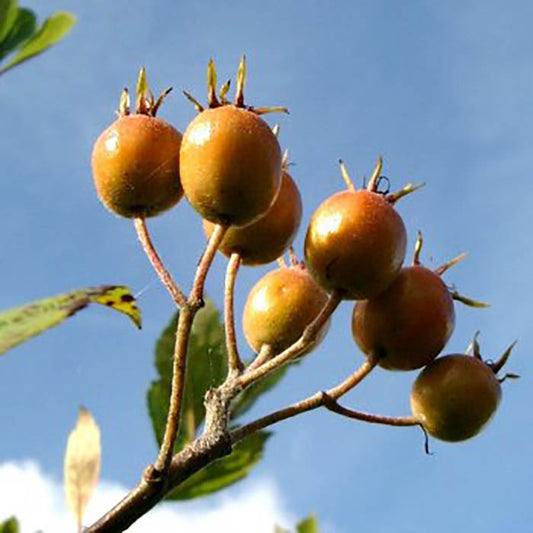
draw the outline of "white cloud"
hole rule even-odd
[[[189,531],[196,533],[228,532],[235,533],[272,533],[275,523],[288,527],[297,521],[285,509],[279,491],[271,481],[264,480],[251,485],[247,483],[242,489],[231,490],[231,496],[223,491],[214,497],[192,502],[159,505],[128,530],[134,533]],[[20,521],[21,533],[73,533],[75,529],[75,520],[66,507],[61,484],[45,475],[34,461],[0,463],[0,522],[14,515]],[[107,510],[126,493],[126,489],[118,484],[101,482],[90,504],[84,521],[88,523],[97,518]]]

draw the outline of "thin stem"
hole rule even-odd
[[[227,228],[217,224],[210,238],[198,266],[192,289],[189,297],[179,314],[174,351],[170,403],[163,440],[154,468],[157,472],[165,475],[171,462],[177,436],[180,428],[181,410],[184,392],[187,361],[187,351],[190,334],[195,315],[203,305],[203,291],[206,277],[213,260],[214,256]]]
[[[198,310],[187,305],[180,311],[177,329],[174,351],[170,402],[164,436],[158,456],[154,464],[154,469],[159,473],[166,474],[171,461],[177,436],[179,431],[181,410],[185,385],[185,380],[188,342],[195,314]]]
[[[267,344],[263,344],[258,352],[256,357],[250,364],[246,369],[246,372],[250,372],[255,369],[259,367],[271,358],[273,354],[273,350],[271,345]]]
[[[232,432],[232,442],[234,443],[259,430],[267,427],[273,424],[312,410],[325,405],[327,400],[335,400],[359,384],[372,370],[378,362],[366,359],[364,363],[352,374],[340,384],[330,389],[326,392],[320,391],[305,399],[256,420]]]
[[[217,224],[213,231],[198,266],[192,290],[189,299],[189,304],[197,305],[202,302],[204,286],[207,274],[214,258],[217,250],[228,228],[228,226]]]
[[[186,297],[177,285],[171,275],[164,266],[159,256],[154,247],[147,229],[145,218],[135,218],[134,223],[138,238],[149,260],[161,281],[170,293],[173,300],[178,307],[184,307],[186,304]]]
[[[378,415],[352,410],[343,407],[326,394],[324,400],[324,406],[331,411],[337,413],[346,417],[366,422],[394,426],[403,426],[401,427],[421,425],[414,417],[410,416],[397,417]]]
[[[298,258],[295,251],[293,246],[291,244],[288,251],[290,263],[291,266],[297,266],[299,263]]]
[[[270,372],[288,362],[301,353],[312,344],[324,325],[338,306],[342,299],[342,295],[337,292],[333,292],[330,296],[324,307],[315,319],[308,325],[299,339],[288,348],[260,366],[240,376],[237,381],[237,386],[242,389],[257,381]]]
[[[241,256],[237,253],[233,253],[228,262],[225,281],[224,310],[225,322],[225,333],[228,356],[228,365],[230,374],[238,373],[242,372],[244,366],[238,352],[235,329],[234,306],[234,291],[235,283],[238,271],[241,264]]]

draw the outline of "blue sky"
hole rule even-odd
[[[240,2],[34,1],[27,4],[43,16],[61,8],[71,10],[80,18],[71,35],[56,48],[1,77],[2,108],[0,153],[3,229],[0,233],[0,309],[86,285],[126,283],[141,294],[144,328],[139,333],[122,317],[93,307],[66,324],[13,350],[0,360],[0,420],[3,426],[0,462],[33,458],[51,479],[61,480],[64,444],[80,403],[90,408],[103,431],[103,479],[132,486],[156,452],[145,405],[145,390],[154,376],[152,347],[173,309],[138,246],[131,222],[111,216],[98,202],[90,173],[90,153],[95,138],[113,119],[121,88],[134,84],[139,67],[146,66],[153,89],[176,87],[159,114],[183,131],[196,112],[179,94],[182,87],[204,99],[206,61],[215,58],[221,79],[234,75],[241,53],[248,57],[247,101],[255,105],[287,105],[292,115],[268,118],[281,124],[280,142],[291,151],[292,173],[304,199],[304,221],[295,246],[300,253],[308,219],[322,200],[343,187],[337,161],[342,156],[353,176],[368,175],[379,153],[385,158],[385,172],[397,189],[409,181],[426,181],[427,187],[397,205],[408,229],[410,255],[418,228],[425,234],[424,262],[436,266],[466,249],[469,258],[445,275],[461,292],[492,303],[488,310],[457,308],[457,328],[445,351],[462,352],[478,328],[486,357],[494,357],[516,338],[520,340],[508,367],[523,379],[505,384],[503,401],[495,419],[481,436],[458,446],[432,441],[433,457],[423,454],[423,439],[416,429],[382,428],[351,422],[326,412],[314,412],[277,426],[263,461],[250,480],[233,489],[235,496],[262,478],[274,482],[293,517],[315,511],[325,525],[325,533],[357,531],[411,533],[459,531],[495,533],[508,528],[516,532],[530,531],[533,460],[529,444],[532,434],[531,300],[533,173],[533,127],[532,6],[531,2],[327,1]],[[350,303],[340,308],[323,345],[274,392],[257,404],[252,414],[258,416],[340,381],[363,361],[349,334]],[[204,241],[200,221],[184,201],[149,225],[164,260],[184,287],[189,286]],[[343,400],[347,405],[385,414],[407,414],[413,373],[397,374],[379,370]],[[246,292],[269,268],[246,268],[238,280],[237,310],[243,308]],[[220,304],[225,261],[219,257],[208,281],[208,293]]]

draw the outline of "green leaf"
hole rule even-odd
[[[96,303],[110,307],[130,317],[137,327],[141,328],[141,319],[139,310],[129,288],[122,286],[102,286],[82,289],[35,301],[31,303],[5,311],[0,313],[0,354],[38,334],[59,324],[91,303]]]
[[[17,17],[18,6],[18,2],[15,0],[0,0],[0,44],[10,31]]]
[[[218,312],[212,301],[206,299],[206,305],[196,315],[189,341],[188,366],[182,410],[182,422],[176,444],[176,452],[194,438],[205,418],[204,397],[208,390],[221,384],[227,373],[227,360],[224,331]],[[155,353],[155,365],[160,379],[151,383],[147,395],[148,408],[157,442],[161,443],[164,433],[170,398],[172,368],[176,328],[178,317],[176,313],[157,341]]]
[[[319,529],[318,522],[315,516],[311,514],[303,520],[297,524],[296,533],[319,533]]]
[[[19,64],[42,52],[62,39],[71,29],[75,21],[75,17],[71,14],[67,12],[57,12],[47,19],[45,21],[36,33],[28,40],[20,51],[15,56],[0,72],[0,74]]]
[[[34,34],[36,26],[36,16],[30,9],[22,8],[18,10],[16,19],[9,32],[6,36],[0,43],[0,59],[2,59],[17,48]]]
[[[186,500],[208,495],[231,485],[246,477],[255,464],[259,462],[262,457],[264,445],[271,433],[260,431],[252,435],[235,445],[231,454],[211,464],[188,479],[166,497],[170,500]]]
[[[18,533],[19,531],[19,527],[18,522],[15,517],[12,517],[0,524],[0,533]]]

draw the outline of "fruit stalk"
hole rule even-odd
[[[224,308],[225,322],[224,320],[226,342],[228,357],[228,367],[229,375],[239,374],[243,371],[244,366],[239,355],[235,331],[234,304],[234,290],[237,274],[241,264],[241,256],[237,253],[233,253],[228,262],[225,281]]]
[[[370,423],[380,424],[400,427],[413,426],[422,426],[413,416],[394,417],[392,416],[379,415],[357,411],[346,408],[338,404],[336,400],[326,394],[325,393],[324,405],[328,410],[344,416],[350,418]]]
[[[239,428],[231,433],[232,443],[234,444],[249,435],[276,423],[326,405],[328,401],[335,400],[359,384],[373,369],[376,365],[376,361],[366,359],[362,365],[352,374],[336,387],[330,389],[326,392],[320,391],[305,399],[274,412]]]
[[[180,310],[176,334],[176,338],[174,350],[172,380],[170,402],[164,436],[158,456],[153,466],[157,476],[165,476],[171,463],[176,439],[179,430],[184,391],[187,360],[187,351],[191,329],[196,314],[203,305],[203,293],[206,277],[214,257],[227,228],[218,224],[208,242],[197,269],[192,289],[186,304]]]
[[[138,238],[148,258],[159,278],[170,294],[173,300],[180,309],[186,305],[187,299],[174,280],[171,274],[164,266],[153,244],[148,231],[145,218],[140,217],[134,219],[134,224]]]

